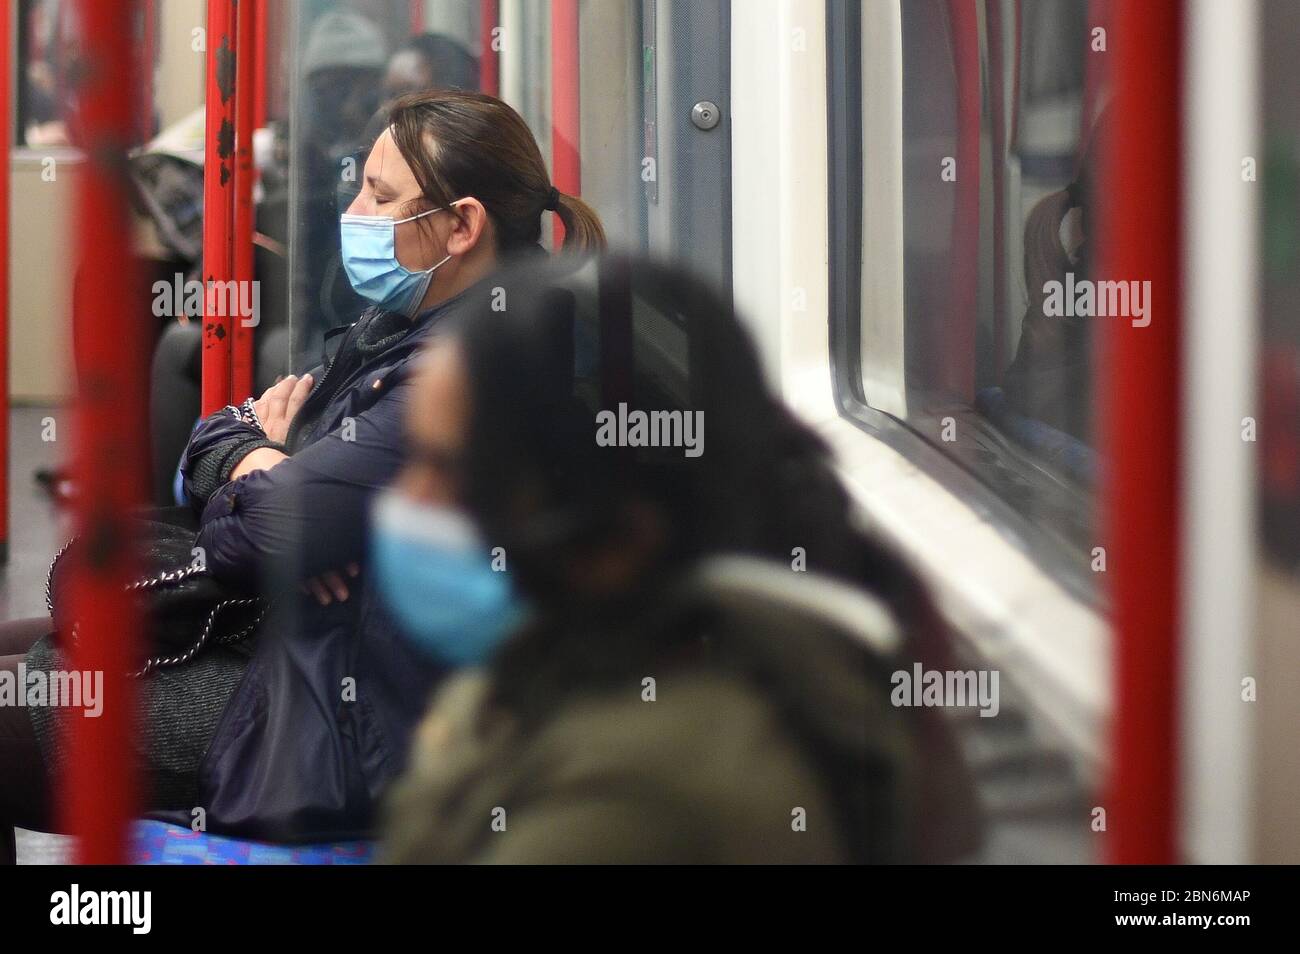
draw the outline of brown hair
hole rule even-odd
[[[601,250],[607,245],[603,227],[595,211],[580,198],[553,191],[541,152],[527,124],[511,106],[490,95],[459,90],[431,90],[411,94],[398,99],[389,110],[389,124],[395,144],[413,171],[425,201],[438,208],[448,208],[454,200],[472,195],[483,204],[495,228],[497,253],[507,253],[538,243],[541,237],[541,213],[553,205],[565,231],[564,250]]]

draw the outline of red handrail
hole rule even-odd
[[[232,233],[234,273],[241,309],[233,318],[233,337],[231,363],[231,395],[237,402],[253,394],[255,326],[250,323],[260,316],[245,314],[241,306],[252,306],[258,299],[253,293],[254,269],[253,233],[254,229],[253,186],[256,175],[252,154],[252,137],[255,126],[257,92],[256,87],[256,63],[260,57],[256,44],[256,13],[253,7],[255,0],[244,0],[236,4],[237,32],[235,99],[236,132],[235,141],[233,229]]]
[[[555,188],[567,194],[578,195],[581,189],[579,44],[578,0],[551,0],[552,89],[552,181]],[[563,243],[564,228],[557,214],[554,218],[554,246],[558,249]]]
[[[268,112],[267,60],[268,56],[268,0],[249,0],[253,3],[254,15],[254,128],[260,129],[266,127]]]
[[[96,719],[69,708],[67,773],[58,786],[61,829],[78,836],[76,856],[81,863],[118,863],[125,859],[128,822],[137,803],[131,735],[134,728],[133,684],[126,678],[142,623],[124,587],[135,574],[136,560],[129,534],[129,512],[143,500],[147,482],[147,432],[137,415],[123,413],[124,408],[147,408],[148,307],[127,241],[131,229],[127,153],[139,120],[139,57],[123,14],[134,14],[131,5],[80,0],[84,65],[77,71],[79,122],[85,148],[74,219],[81,283],[91,291],[78,299],[79,362],[75,412],[73,472],[77,488],[73,522],[85,548],[72,550],[71,612],[81,625],[71,655],[71,671],[102,679],[102,712]]]
[[[235,276],[233,229],[234,206],[236,41],[235,28],[235,3],[230,0],[207,0],[207,66],[204,198],[203,270],[206,286],[202,338],[202,388],[201,413],[207,415],[231,402],[232,324],[226,286]]]
[[[1105,806],[1108,818],[1107,858],[1115,863],[1169,863],[1177,860],[1177,633],[1181,410],[1179,392],[1181,188],[1181,125],[1182,5],[1176,0],[1116,4],[1111,46],[1116,90],[1110,114],[1110,155],[1102,155],[1101,275],[1110,280],[1150,280],[1149,327],[1135,327],[1125,319],[1102,319],[1101,439],[1106,468],[1102,488],[1103,529],[1114,623],[1114,699],[1112,753]]]
[[[499,56],[493,47],[494,40],[493,31],[499,24],[499,7],[498,0],[480,0],[480,44],[479,67],[479,87],[481,91],[495,96],[499,94]]]

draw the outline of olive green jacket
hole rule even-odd
[[[889,705],[890,678],[901,642],[883,605],[853,588],[749,558],[711,560],[675,598],[684,608],[711,607],[710,643],[744,647],[745,675],[723,666],[690,664],[657,672],[629,673],[624,684],[573,695],[541,725],[525,733],[512,716],[489,704],[489,676],[482,670],[465,671],[445,683],[416,734],[407,773],[395,783],[388,799],[382,858],[399,863],[840,863],[856,857],[843,818],[846,803],[867,832],[872,860],[910,860],[909,801],[914,789],[917,747],[908,712]],[[823,742],[850,762],[837,800],[813,752]]]

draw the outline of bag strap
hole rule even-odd
[[[145,577],[128,583],[125,588],[125,592],[148,591],[174,585],[206,572],[206,568],[192,562],[177,570],[162,572],[152,577]],[[53,618],[54,611],[53,598],[53,578],[55,569],[59,561],[79,538],[74,536],[65,543],[53,557],[48,568],[45,590],[45,599],[47,610]]]
[[[139,670],[127,674],[129,678],[144,678],[154,671],[183,664],[194,658],[208,643],[218,615],[225,609],[262,605],[262,611],[244,628],[219,640],[218,645],[233,645],[248,637],[264,619],[271,608],[272,602],[259,598],[241,598],[221,602],[213,607],[197,640],[185,651],[177,655],[150,657]],[[182,568],[133,581],[125,586],[125,592],[147,591],[174,585],[206,572],[206,568],[196,564],[188,564]],[[65,543],[52,559],[47,574],[45,594],[47,608],[52,620],[54,616],[53,593],[53,579],[56,565],[76,541],[75,535]],[[74,619],[69,636],[70,642],[76,643],[78,636],[78,624]]]
[[[244,598],[225,601],[216,605],[210,612],[204,627],[198,638],[192,646],[181,654],[169,657],[162,656],[150,658],[141,669],[127,674],[131,678],[143,678],[158,669],[176,666],[190,661],[203,649],[210,639],[215,620],[221,611],[228,608],[262,604],[262,610],[251,623],[237,632],[218,640],[218,645],[232,645],[248,637],[260,624],[270,610],[270,602],[257,598]]]

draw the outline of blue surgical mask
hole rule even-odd
[[[410,271],[397,260],[395,248],[395,225],[413,221],[441,210],[434,209],[400,220],[384,216],[373,216],[344,213],[340,219],[341,250],[343,264],[353,288],[358,294],[385,309],[409,315],[417,307],[427,291],[433,272],[451,258],[450,254],[428,270]]]
[[[441,662],[456,665],[473,665],[485,663],[504,639],[522,623],[527,613],[504,568],[494,569],[492,556],[468,517],[458,511],[416,503],[397,491],[387,490],[377,498],[372,519],[372,572],[380,597],[407,637]]]

